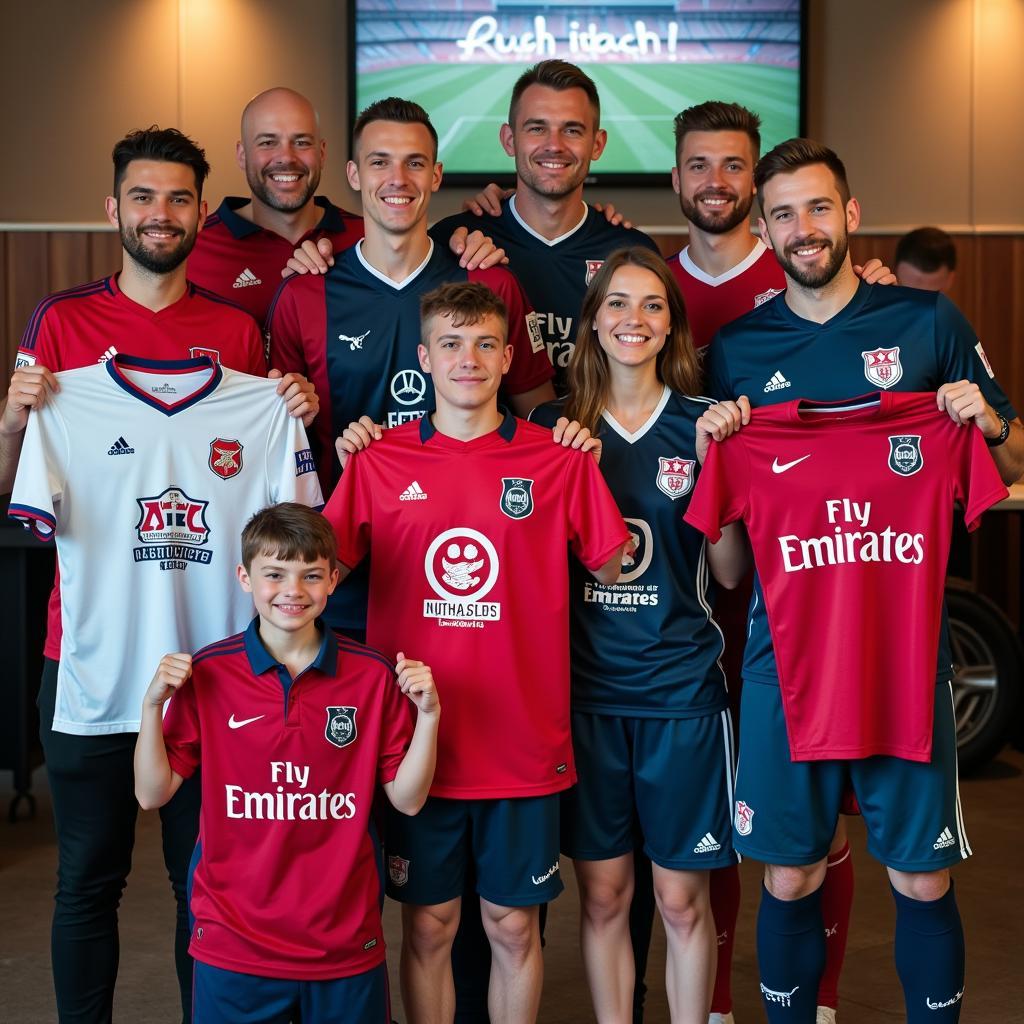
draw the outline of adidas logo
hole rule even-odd
[[[129,445],[123,436],[120,436],[108,450],[107,454],[112,456],[115,455],[122,455],[135,454],[135,449]]]
[[[933,845],[934,849],[939,850],[954,845],[956,841],[948,827],[945,827]]]
[[[232,288],[242,288],[256,286],[263,283],[249,268],[245,268],[236,278],[233,284]]]
[[[98,358],[97,363],[104,363],[118,354],[117,348],[111,346]]]
[[[764,392],[768,393],[791,387],[791,382],[786,379],[780,371],[776,371],[769,380],[764,387]]]
[[[407,501],[426,500],[428,496],[426,492],[423,491],[418,482],[414,481],[399,495],[399,501]]]
[[[721,849],[721,845],[709,831],[702,838],[694,848],[694,852],[699,854],[715,852]]]

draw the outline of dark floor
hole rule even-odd
[[[980,775],[960,782],[974,858],[955,872],[968,943],[968,982],[962,1022],[1024,1022],[1024,873],[1021,869],[1024,829],[1024,754],[1008,749]],[[48,967],[48,936],[55,865],[55,851],[45,779],[41,770],[34,779],[39,808],[36,820],[11,825],[5,820],[11,775],[0,776],[0,995],[0,1024],[36,1024],[56,1019]],[[121,910],[122,957],[115,1020],[143,1024],[175,1021],[176,992],[170,946],[172,922],[171,898],[160,856],[158,819],[154,813],[141,816],[133,873]],[[857,891],[841,994],[841,1024],[880,1024],[902,1020],[901,1002],[891,958],[892,904],[883,870],[863,853],[863,828],[857,818],[850,825],[857,875]],[[571,865],[565,864],[567,891],[554,905],[549,918],[545,989],[540,1020],[554,1024],[571,1024],[593,1020],[576,942],[577,909]],[[756,864],[743,865],[744,891],[734,973],[735,1016],[739,1024],[763,1020],[754,966],[753,922],[760,878]],[[648,979],[652,989],[648,1022],[669,1020],[663,990],[664,940],[657,934]],[[391,904],[385,914],[389,945],[397,951],[399,918]],[[392,962],[393,992],[398,991]]]

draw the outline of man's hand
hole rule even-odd
[[[0,433],[10,435],[22,434],[26,428],[29,410],[41,408],[52,394],[61,390],[54,373],[42,365],[35,364],[18,368],[11,377],[7,397],[0,415]]]
[[[384,429],[382,425],[374,423],[370,416],[364,415],[357,421],[352,422],[346,427],[341,436],[336,439],[335,445],[340,465],[343,471],[350,455],[365,449],[374,441],[382,438]]]
[[[301,419],[305,427],[309,426],[315,418],[319,410],[319,401],[312,383],[301,374],[293,373],[282,375],[282,371],[273,369],[268,372],[268,378],[278,380],[277,394],[284,398],[289,416]]]
[[[974,421],[986,438],[996,438],[1001,431],[1002,425],[997,413],[987,402],[977,384],[966,380],[942,384],[937,393],[937,408],[947,413],[953,421],[961,425]]]
[[[326,273],[329,268],[334,265],[333,244],[329,238],[324,237],[315,242],[311,239],[306,239],[294,252],[281,272],[281,277],[287,277],[293,274],[309,274],[316,275]]]
[[[484,269],[509,262],[504,249],[495,246],[492,239],[479,230],[469,233],[465,226],[459,226],[453,233],[449,242],[449,247],[454,254],[460,257],[459,264],[461,268],[469,270]]]
[[[863,265],[853,265],[853,272],[867,284],[895,285],[899,283],[895,274],[877,258],[873,258]]]
[[[698,463],[703,465],[712,440],[721,441],[749,423],[751,411],[749,400],[746,396],[741,396],[734,401],[729,400],[710,406],[698,419],[696,425],[696,439],[695,444]]]
[[[562,416],[558,418],[555,425],[552,429],[552,440],[557,444],[593,454],[595,459],[599,464],[602,450],[602,440],[592,435],[589,429],[584,427],[576,419],[570,422],[567,417]]]
[[[439,713],[440,705],[430,667],[422,662],[405,658],[404,652],[398,652],[396,670],[397,680],[402,692],[415,704],[420,714],[433,715]]]
[[[608,223],[614,226],[622,226],[627,229],[631,229],[634,227],[633,223],[625,218],[621,213],[617,211],[614,205],[610,203],[591,203],[592,208],[599,213],[603,213]]]
[[[515,189],[503,189],[495,183],[490,183],[477,195],[464,201],[462,205],[463,211],[469,212],[479,217],[485,215],[496,216],[500,215],[503,201],[515,194]]]
[[[160,707],[187,681],[192,671],[192,655],[187,653],[174,653],[163,656],[144,697],[144,705]]]

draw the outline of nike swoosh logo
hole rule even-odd
[[[804,456],[787,463],[780,464],[777,457],[774,459],[772,467],[773,473],[778,474],[784,473],[810,457],[810,454]]]
[[[232,729],[237,729],[262,719],[266,715],[261,715],[251,718],[243,720],[236,720],[233,714],[232,714],[229,720],[229,727]]]

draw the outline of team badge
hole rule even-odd
[[[890,446],[888,465],[894,473],[904,476],[911,476],[917,473],[923,466],[923,455],[921,449],[921,435],[895,435],[888,438]]]
[[[210,452],[208,462],[209,468],[220,477],[226,479],[236,476],[242,470],[242,459],[243,445],[237,440],[231,439],[216,438],[210,442]]]
[[[754,296],[754,308],[757,308],[777,295],[781,293],[782,289],[770,288]]]
[[[327,722],[325,730],[325,738],[332,744],[340,748],[350,745],[357,738],[356,720],[355,722],[357,708],[349,706],[329,706],[326,708],[327,714]]]
[[[409,860],[395,855],[388,855],[388,870],[390,881],[396,886],[403,886],[408,882]]]
[[[500,510],[508,517],[514,519],[524,519],[530,516],[534,509],[534,504],[532,492],[533,480],[521,478],[502,478],[503,489],[500,501]]]
[[[36,363],[36,357],[31,354],[19,351],[16,356],[15,366],[15,370],[33,365]]]
[[[675,457],[671,458],[659,457],[659,466],[656,480],[657,488],[674,500],[687,494],[693,486],[695,460],[688,460]]]
[[[586,268],[585,284],[589,286],[596,274],[603,264],[605,260],[585,260]]]
[[[141,546],[133,548],[133,558],[136,563],[156,562],[161,570],[185,570],[189,562],[206,565],[212,561],[213,553],[207,546],[210,530],[204,517],[209,501],[193,499],[178,487],[172,486],[157,496],[135,499],[141,513],[135,529]]]
[[[736,801],[735,812],[734,826],[738,834],[745,836],[752,832],[752,819],[755,813],[753,809],[743,801]]]
[[[903,374],[903,370],[900,360],[900,350],[897,346],[892,348],[883,348],[861,352],[864,362],[864,373],[866,378],[872,385],[887,389],[899,382]]]
[[[200,346],[194,346],[189,349],[190,358],[200,358],[205,357],[210,359],[216,364],[220,363],[220,354],[218,350],[211,348]]]

